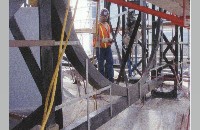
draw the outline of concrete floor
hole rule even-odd
[[[186,130],[188,126],[188,117],[189,113],[190,103],[188,92],[187,83],[183,83],[183,87],[178,92],[178,99],[170,99],[153,98],[155,99],[150,98],[143,103],[139,101],[126,109],[106,123],[97,129],[99,130],[109,130],[107,129],[116,130],[176,130],[180,129],[182,130]],[[70,125],[73,121],[77,121],[80,118],[86,116],[87,108],[87,99],[83,99],[67,107],[63,108],[64,120],[64,126]],[[72,84],[72,80],[68,77],[70,77],[69,73],[66,70],[63,74],[63,87],[66,93],[63,93],[64,97],[63,99],[69,100],[76,97],[79,97],[78,86],[80,87],[80,94],[81,96],[85,95],[85,90],[83,86],[83,80],[80,85]],[[97,109],[101,108],[109,104],[109,96],[103,95],[96,99],[97,103]],[[93,98],[90,98],[89,103],[89,112],[95,111],[95,102]],[[163,86],[162,90],[166,92],[173,88],[170,82],[166,82]],[[119,98],[118,96],[112,96],[112,99],[115,100]],[[90,92],[95,91],[90,85],[89,87]]]
[[[126,109],[108,122],[103,125],[96,130],[106,130],[110,129],[115,130],[181,130],[185,130],[187,129],[189,109],[190,103],[189,105],[189,100],[183,97],[179,100],[171,100],[163,99],[159,98],[151,99],[144,104],[134,104],[128,108]]]

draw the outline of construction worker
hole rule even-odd
[[[103,8],[100,13],[100,18],[98,23],[97,30],[98,30],[96,36],[94,33],[93,38],[93,47],[97,48],[96,49],[96,54],[98,62],[98,68],[99,72],[107,78],[112,82],[114,82],[114,76],[113,63],[113,59],[111,47],[113,41],[114,40],[110,38],[110,27],[107,21],[109,16],[109,11],[105,8]],[[94,25],[93,27],[93,32],[97,31],[96,30],[96,28]],[[105,65],[104,62],[104,61],[106,61]],[[106,74],[105,72],[106,69]],[[105,71],[104,69],[105,67]]]
[[[134,16],[134,11],[130,11],[128,16],[127,21],[128,21],[126,25],[125,35],[124,35],[122,40],[124,44],[123,48],[125,52],[127,51],[130,40],[130,37],[132,33],[136,22],[136,18]],[[128,78],[130,79],[134,78],[132,76],[132,66],[134,66],[138,65],[137,64],[136,62],[135,65],[133,65],[133,64],[130,58],[131,58],[129,54],[129,56],[127,61],[128,71]],[[139,39],[141,39],[141,33],[138,29],[138,31],[134,40],[134,43],[136,43],[136,46],[135,46],[137,49],[137,44]],[[135,61],[137,62],[137,60]]]

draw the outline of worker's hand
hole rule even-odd
[[[105,43],[108,43],[109,42],[109,38],[105,38],[101,40],[103,41],[101,42]]]
[[[106,43],[112,43],[114,40],[110,38],[105,38],[101,40],[103,41],[101,42]]]
[[[111,43],[114,42],[114,39],[109,38],[108,41],[109,42]]]

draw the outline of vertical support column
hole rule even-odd
[[[123,38],[123,37],[125,33],[125,15],[122,15],[122,40]],[[122,47],[122,58],[124,58],[125,54],[124,50],[123,49]],[[126,10],[124,6],[122,6],[122,12],[124,12]],[[122,41],[122,46],[124,46],[124,43]]]
[[[125,33],[126,20],[125,20],[125,15],[122,15],[122,39],[123,39]],[[123,50],[124,43],[122,42],[122,59],[124,59],[125,56],[125,51]],[[125,70],[123,71],[122,78],[124,80],[126,76],[125,76],[126,73],[125,73]],[[122,12],[126,11],[126,8],[124,6],[122,6]],[[125,0],[124,0],[125,1]],[[122,61],[123,61],[123,60]]]
[[[179,78],[178,73],[178,65],[179,67],[178,62],[178,27],[176,24],[175,29],[175,66],[174,71],[175,69],[175,75],[176,73],[175,77]],[[177,89],[178,81],[180,79],[177,79],[176,81],[175,79],[174,86],[174,90],[177,94]]]
[[[188,68],[189,76],[190,77],[190,30],[188,28],[188,56],[189,64]],[[191,79],[189,78],[188,87],[188,92],[190,92],[190,83]]]
[[[52,38],[51,20],[51,1],[47,0],[39,0],[39,39],[42,40],[51,40]],[[41,65],[42,74],[44,78],[43,81],[43,86],[45,89],[45,93],[49,90],[48,89],[51,79],[53,72],[53,59],[52,55],[53,55],[52,51],[52,47],[40,47]],[[46,95],[46,93],[45,96],[42,100],[43,104],[45,101]]]
[[[146,26],[147,28],[147,33],[146,31],[147,37],[146,35],[147,41],[146,39],[147,43],[146,47],[147,49],[146,48],[147,53],[146,51],[147,55],[146,53],[147,58],[146,62],[147,61],[148,64],[149,60],[149,45],[150,43],[149,38],[150,34],[149,29],[149,24],[150,20],[149,22],[150,18],[149,20],[149,14],[146,14],[146,17],[148,22]],[[146,6],[149,7],[149,5]]]
[[[58,56],[58,47],[40,47],[41,63],[41,70],[44,78],[43,81],[43,86],[45,90],[45,96],[42,100],[43,105],[45,102],[46,95],[51,81],[52,80],[52,76],[54,72],[56,64],[57,64]],[[52,12],[52,1],[50,0],[39,0],[39,39],[42,40],[52,40],[52,17],[53,19]],[[55,102],[53,106],[52,111],[49,118],[46,126],[48,127],[49,126],[56,123],[58,124],[60,129],[63,127],[63,123],[62,110],[54,111],[55,107],[55,105],[60,105],[62,102],[61,83],[61,67],[59,73],[58,71],[57,88],[56,93]],[[59,40],[61,39],[57,39],[55,40]]]
[[[39,0],[39,39],[42,40],[51,40],[52,38],[51,20],[51,0]],[[44,106],[45,102],[45,101],[48,90],[51,80],[53,73],[53,56],[52,47],[40,47],[40,52],[41,68],[42,74],[44,78],[43,81],[43,87],[45,91],[44,98],[42,99],[42,103]],[[55,117],[54,108],[53,108],[46,125],[47,128],[50,124],[54,124],[55,122]]]
[[[60,20],[58,14],[58,13],[55,7],[55,3],[53,3],[57,1],[52,1],[51,14],[51,18],[52,34],[52,39],[54,39],[56,41],[60,41],[60,38],[62,30],[62,23],[61,25]],[[55,102],[55,106],[62,104],[62,88],[61,90],[62,84],[62,76],[61,74],[62,66],[60,66],[58,74],[57,86],[55,87],[57,87],[56,92]],[[62,129],[63,127],[63,118],[62,109],[60,109],[55,112],[55,122],[59,125],[59,129]],[[54,69],[52,70],[55,70],[55,67],[57,63],[58,57],[59,47],[53,47],[53,67]],[[64,39],[66,39],[66,35],[65,33]],[[67,7],[67,4],[66,5]]]
[[[88,130],[90,130],[90,122],[89,109],[89,98],[88,94],[89,96],[88,82],[88,59],[86,59],[86,86],[87,100],[87,118],[88,126]]]
[[[183,44],[180,44],[180,50],[179,48],[180,52],[180,64],[181,62],[180,67],[180,84],[182,87],[183,73],[183,65],[184,67],[183,62]],[[183,27],[180,27],[181,43],[182,41],[183,43]]]
[[[142,35],[142,71],[143,73],[146,67],[146,57],[147,59],[146,54],[146,14],[145,13],[141,13],[142,27],[142,33],[141,31]],[[142,0],[140,0],[140,5],[142,6],[146,6],[146,2]]]
[[[163,21],[161,24],[161,39],[159,41],[161,42],[160,47],[160,56],[159,60],[160,66],[162,64],[163,52]],[[162,12],[164,10],[162,8],[158,8],[160,9],[158,10]]]
[[[155,17],[156,16],[152,15],[152,44],[151,48],[152,50],[155,46],[156,38],[156,33],[155,35],[156,31],[155,33],[156,25]],[[154,69],[151,73],[151,79],[155,79],[154,78],[156,75],[156,73]],[[155,10],[155,5],[152,4],[152,9]]]
[[[163,22],[161,22],[160,36],[159,42],[160,41],[161,43],[162,44],[158,43],[160,44],[160,48],[159,51],[160,49],[160,53],[159,56],[160,54],[159,61],[159,65],[162,65],[163,55]],[[160,74],[159,75],[160,77],[162,69],[158,69],[158,72],[157,70],[156,75]],[[164,10],[161,8],[159,8],[159,11],[161,12]],[[157,76],[155,77],[157,78]]]

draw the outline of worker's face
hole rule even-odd
[[[109,15],[105,16],[100,16],[101,23],[102,22],[107,22]]]

